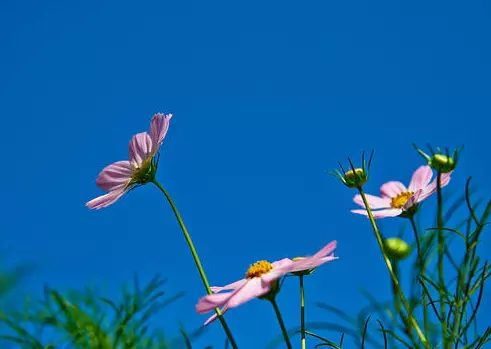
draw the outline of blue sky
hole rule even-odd
[[[162,149],[158,178],[174,199],[192,235],[212,284],[224,284],[242,277],[249,264],[259,259],[271,260],[312,253],[331,240],[337,239],[339,260],[327,265],[307,280],[308,321],[338,321],[333,316],[313,306],[314,301],[325,301],[353,313],[366,304],[358,289],[363,286],[381,298],[389,295],[388,277],[367,219],[350,213],[354,193],[323,171],[350,156],[357,160],[362,150],[376,149],[368,191],[376,194],[381,183],[392,179],[408,182],[413,170],[423,163],[410,143],[467,147],[448,190],[462,191],[467,177],[472,174],[485,199],[491,191],[488,147],[491,81],[490,4],[484,1],[307,1],[232,2],[228,1],[148,1],[138,4],[127,1],[13,1],[0,4],[1,48],[0,71],[3,165],[0,207],[1,247],[14,261],[34,262],[39,268],[24,287],[37,293],[45,282],[59,288],[80,287],[90,282],[107,285],[108,294],[116,297],[119,286],[136,272],[146,281],[158,272],[169,279],[168,292],[187,291],[186,298],[168,309],[157,323],[170,333],[176,333],[179,319],[189,328],[198,327],[207,317],[194,314],[194,305],[204,290],[176,221],[162,194],[153,186],[138,189],[110,208],[96,212],[86,209],[85,202],[101,193],[94,183],[98,173],[106,164],[127,158],[127,144],[133,134],[146,130],[154,111],[171,112],[175,115]],[[243,349],[259,347],[280,333],[272,311],[265,302],[254,301],[228,314],[229,323]],[[288,327],[298,325],[296,282],[290,282],[278,298]],[[222,344],[223,334],[217,324],[196,344]],[[385,233],[395,236],[404,220],[390,219],[383,221]],[[423,222],[430,223],[435,197],[423,210]],[[483,235],[484,257],[489,258],[490,233]],[[483,305],[482,314],[491,311],[489,299]]]

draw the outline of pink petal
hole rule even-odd
[[[408,190],[414,192],[427,186],[429,182],[430,182],[433,175],[433,173],[431,167],[427,165],[419,167],[413,174]]]
[[[383,198],[368,194],[365,194],[369,207],[372,209],[389,208],[390,206],[390,201],[391,200],[386,197]],[[353,201],[357,204],[363,207],[365,207],[362,197],[359,194],[354,197]]]
[[[281,268],[292,264],[293,262],[292,260],[288,258],[281,259],[283,260],[273,262],[272,265],[275,269],[277,268]]]
[[[220,306],[224,305],[223,312],[227,311],[227,310],[238,306],[250,300],[261,296],[267,293],[270,289],[270,285],[259,278],[252,278],[234,291],[226,293],[218,293],[202,297],[196,306],[196,311],[201,314],[206,313]],[[217,316],[212,316],[204,323],[206,325],[217,319]]]
[[[294,272],[299,271],[310,269],[316,267],[320,264],[321,264],[321,258],[317,257],[307,257],[303,259],[296,261],[294,265],[290,268],[290,272]]]
[[[331,253],[337,246],[337,241],[333,241],[329,243],[315,254],[314,255],[315,258],[323,257]]]
[[[415,204],[419,202],[420,201],[419,199],[423,191],[422,189],[419,189],[411,196],[403,207],[403,211],[405,211],[407,210]]]
[[[403,212],[402,209],[398,209],[392,208],[391,209],[387,209],[375,211],[372,211],[375,220],[376,219],[388,217],[394,217],[399,215]],[[368,214],[366,210],[351,210],[351,212],[368,216]]]
[[[336,256],[333,255],[335,254],[331,254],[331,255],[324,257],[321,258],[321,261],[322,263],[318,265],[324,264],[324,263],[338,259],[340,258]]]
[[[287,258],[286,258],[276,262],[272,263],[274,267],[271,271],[261,276],[262,281],[269,286],[273,281],[278,279],[282,277],[284,275],[290,272],[293,267],[297,261],[293,261]]]
[[[232,296],[226,303],[226,308],[233,308],[243,304],[247,302],[252,299],[259,297],[269,292],[270,288],[270,284],[267,282],[263,282],[262,278],[252,278],[242,287],[233,292]]]
[[[366,210],[359,209],[355,209],[353,210],[349,210],[353,213],[360,214],[367,216],[368,216],[368,214]]]
[[[402,209],[401,209],[391,208],[393,209],[389,209],[376,211],[373,212],[374,219],[377,219],[389,217],[394,217],[398,216],[403,212]]]
[[[226,290],[233,290],[242,286],[248,280],[244,279],[241,279],[243,280],[240,280],[222,287],[218,287],[216,286],[210,287],[212,291],[213,292],[215,293],[220,292]]]
[[[204,326],[206,326],[211,323],[215,321],[217,318],[218,320],[218,316],[216,313],[214,314],[209,318],[208,318],[204,324]],[[222,310],[222,314],[224,314],[228,309],[227,310],[226,308]]]
[[[100,196],[86,203],[86,206],[91,209],[100,209],[108,206],[115,202],[125,193],[125,189],[119,189],[112,191],[107,194]]]
[[[152,147],[152,152],[155,154],[163,141],[169,128],[170,122],[171,117],[172,119],[172,114],[168,114],[166,117],[163,113],[158,113],[153,116],[151,121],[150,132],[150,137],[152,141],[153,149]]]
[[[207,319],[203,326],[206,326],[211,323],[218,319],[218,315],[216,313],[211,316],[211,317]],[[230,309],[227,307],[223,307],[223,308],[219,310],[221,310],[222,315],[223,315]]]
[[[292,272],[310,269],[318,266],[332,260],[337,259],[332,253],[337,246],[337,241],[332,241],[325,246],[315,254],[313,256],[302,259],[294,262],[294,265],[290,268]]]
[[[325,263],[339,258],[334,256],[335,255],[330,255],[330,256],[319,258],[312,257],[306,258],[302,260],[297,261],[291,269],[290,272],[295,272],[315,268]]]
[[[272,263],[274,269],[261,277],[264,282],[269,283],[277,279],[290,272],[295,271],[304,270],[312,268],[311,264],[312,265],[320,265],[326,262],[321,261],[321,257],[323,257],[332,252],[336,248],[337,242],[333,241],[325,246],[312,257],[306,257],[300,260],[293,261],[287,258]],[[335,257],[331,258],[329,256],[329,260],[331,260]],[[320,264],[315,264],[318,262]]]
[[[391,181],[382,185],[380,189],[381,195],[382,197],[386,197],[391,198],[395,197],[399,194],[403,192],[407,191],[407,189],[401,182],[395,181]]]
[[[206,295],[199,300],[196,306],[197,313],[202,314],[209,312],[216,308],[224,305],[233,295],[235,291],[234,292],[222,293],[218,293],[210,295]]]
[[[437,178],[435,178],[427,187],[422,189],[422,193],[419,197],[418,202],[420,202],[424,200],[433,194],[437,191]],[[451,172],[449,173],[445,173],[441,174],[441,188],[442,188],[448,185],[450,181],[451,177]]]
[[[152,150],[152,141],[150,136],[145,132],[134,135],[129,143],[129,156],[132,166],[136,168],[140,168],[145,161],[153,155]]]
[[[104,168],[100,173],[95,183],[104,191],[109,191],[125,187],[131,179],[134,170],[129,161],[124,160],[116,162]]]
[[[261,276],[261,278],[265,283],[269,284],[275,280],[279,279],[281,277],[286,274],[290,271],[291,267],[295,262],[288,258],[281,259],[283,260],[273,262],[272,265],[274,269],[272,270],[268,273]]]

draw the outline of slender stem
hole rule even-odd
[[[407,320],[402,312],[402,311],[397,292],[397,288],[395,283],[392,279],[392,289],[394,296],[394,304],[396,311],[397,314],[400,314],[402,320],[407,327]],[[394,261],[393,271],[397,278],[398,278],[398,265],[397,261]],[[393,321],[396,321],[396,317],[394,317]]]
[[[460,307],[462,302],[460,299],[460,288],[458,285],[456,295],[457,299],[454,311],[454,319],[451,336],[449,340],[449,347],[451,347],[451,343],[454,339],[458,339],[455,342],[455,348],[458,348],[458,344],[460,343],[460,339],[456,338],[460,328],[460,318],[461,312]],[[461,273],[459,270],[458,280],[457,284],[459,285],[461,282]],[[464,269],[463,273],[466,274],[466,270]],[[465,269],[467,264],[463,264]],[[465,279],[465,275],[462,279],[463,280]]]
[[[407,333],[414,345],[416,345],[416,341],[412,329],[412,325],[409,319],[412,315],[412,312],[409,313],[407,318],[402,311],[400,302],[399,301],[399,296],[397,291],[397,287],[394,281],[392,279],[392,289],[394,297],[394,303],[396,312],[400,317],[403,323],[406,327]],[[399,279],[399,265],[397,260],[393,260],[393,271],[395,276],[398,281]]]
[[[275,299],[273,299],[272,298],[271,303],[273,307],[282,331],[285,342],[288,349],[292,349],[292,345],[289,338],[286,328],[284,323],[278,306]]]
[[[425,262],[424,257],[421,250],[420,239],[416,223],[415,222],[414,215],[411,215],[409,218],[412,226],[416,242],[419,264],[419,269],[420,267],[419,273],[423,276],[425,272]],[[426,336],[429,336],[429,322],[427,302],[427,296],[425,291],[423,289],[422,294],[423,311],[424,323],[424,332]],[[425,282],[422,279],[421,282]]]
[[[171,207],[180,226],[185,238],[193,257],[195,263],[197,267],[203,283],[208,294],[211,295],[212,293],[210,286],[198,255],[191,238],[177,209],[175,205],[170,196],[164,188],[158,181],[154,179],[153,183],[160,189],[165,196],[169,203]],[[238,349],[237,345],[230,330],[219,308],[214,309],[231,345],[234,349]]]
[[[360,186],[358,189],[362,198],[370,220],[373,230],[381,251],[388,270],[394,284],[395,289],[397,294],[398,294],[405,309],[408,314],[408,319],[411,323],[415,330],[419,338],[426,348],[430,348],[429,343],[425,336],[422,332],[419,326],[414,317],[411,313],[410,307],[405,297],[398,280],[394,273],[391,263],[389,259],[384,250],[384,246],[382,238],[374,219],[372,212],[368,203],[363,189]]]
[[[456,291],[455,293],[457,298],[454,313],[454,320],[452,330],[452,335],[450,341],[457,339],[455,343],[455,348],[457,348],[459,343],[460,343],[460,339],[456,338],[458,333],[460,333],[460,329],[462,325],[462,319],[464,316],[466,310],[467,298],[468,293],[470,284],[466,287],[467,267],[471,268],[469,264],[469,258],[471,258],[471,252],[470,245],[469,236],[466,236],[466,250],[463,263],[461,265],[461,269],[458,270],[458,281],[456,284]],[[470,279],[474,278],[472,268],[469,272]],[[472,252],[475,252],[475,246],[472,250]]]
[[[301,330],[301,347],[302,349],[306,349],[306,345],[305,324],[305,306],[304,285],[304,276],[300,274],[299,278],[300,284],[300,290],[301,306],[300,310]]]
[[[444,291],[445,285],[443,268],[444,248],[444,234],[442,229],[443,227],[443,205],[441,185],[441,172],[438,172],[437,177],[437,200],[438,204],[437,211],[438,242],[438,268],[439,288],[439,292],[440,314],[442,326],[442,340],[445,349],[451,348],[451,343],[447,341],[447,326],[445,304],[445,299]]]

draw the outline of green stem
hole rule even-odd
[[[397,292],[397,288],[395,283],[392,279],[392,289],[394,296],[394,304],[396,311],[396,313],[400,315],[404,324],[407,326],[407,320],[402,312],[402,311]],[[398,265],[397,261],[394,261],[394,265],[393,270],[396,277],[398,278]],[[394,317],[394,321],[396,322],[396,317]]]
[[[460,306],[462,301],[460,299],[459,292],[458,290],[456,294],[457,298],[454,313],[454,320],[452,330],[452,334],[449,340],[449,347],[451,347],[451,341],[456,340],[455,344],[455,348],[457,348],[460,341],[458,338],[456,338],[460,328],[461,324],[460,317],[461,313]],[[458,284],[462,281],[458,280]],[[459,274],[459,280],[460,278],[460,272]],[[465,269],[464,272],[465,274]]]
[[[418,232],[417,226],[414,219],[414,215],[411,215],[409,218],[412,226],[416,242],[419,264],[420,271],[419,272],[421,276],[424,276],[425,270],[425,261],[421,251],[420,238]],[[429,318],[426,292],[423,289],[422,294],[423,311],[424,323],[424,332],[426,336],[429,336]],[[420,282],[424,282],[423,278]]]
[[[284,323],[278,306],[275,299],[273,299],[272,298],[271,303],[273,307],[282,331],[285,342],[288,349],[292,349],[292,345],[289,338],[286,328]]]
[[[460,339],[456,338],[460,332],[460,328],[462,327],[462,320],[466,311],[467,301],[468,297],[467,296],[469,293],[470,283],[466,283],[467,271],[468,266],[469,268],[469,280],[472,280],[474,275],[473,271],[469,263],[469,259],[474,260],[475,247],[471,250],[470,245],[469,236],[466,236],[466,251],[464,256],[464,260],[461,267],[458,272],[458,281],[456,284],[456,303],[454,313],[454,320],[452,330],[452,335],[450,341],[457,339],[455,343],[455,348],[457,348],[459,343],[460,343]]]
[[[400,317],[403,323],[407,330],[407,333],[410,338],[412,342],[416,347],[417,343],[412,330],[412,325],[409,319],[412,315],[412,312],[409,313],[407,318],[403,313],[401,307],[399,300],[399,296],[397,291],[397,287],[394,281],[392,279],[392,289],[394,297],[394,301],[396,312]],[[393,260],[393,271],[395,276],[398,281],[399,279],[399,265],[397,260]]]
[[[363,189],[360,186],[358,189],[364,203],[366,209],[376,238],[383,256],[386,265],[395,287],[396,292],[399,296],[404,307],[408,315],[408,319],[416,331],[419,338],[426,348],[430,348],[429,343],[420,328],[414,317],[411,313],[410,307],[405,297],[398,280],[394,273],[391,263],[389,259],[384,250],[384,244],[380,233],[374,219],[372,212],[368,203]]]
[[[438,204],[437,209],[437,216],[438,238],[438,268],[439,288],[439,292],[440,314],[442,326],[442,340],[445,349],[451,348],[451,342],[447,341],[447,326],[445,304],[445,298],[444,291],[445,285],[443,268],[444,250],[444,234],[442,229],[443,227],[443,205],[441,185],[441,172],[438,172],[437,177],[437,200]]]
[[[300,282],[300,290],[301,306],[300,310],[301,330],[301,347],[302,349],[306,349],[306,345],[305,324],[305,306],[304,285],[304,276],[300,274],[299,278]]]
[[[185,238],[193,257],[195,263],[197,267],[202,280],[208,294],[211,295],[212,293],[210,286],[203,268],[200,260],[190,236],[178,211],[175,205],[170,196],[161,184],[154,178],[153,182],[162,192],[164,194],[170,205],[180,226]],[[215,308],[215,311],[231,345],[234,349],[238,349],[237,345],[229,328],[219,308]]]

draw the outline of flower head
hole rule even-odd
[[[408,188],[400,182],[396,181],[390,181],[381,186],[381,197],[366,194],[366,199],[375,219],[379,218],[399,216],[414,213],[417,208],[417,204],[435,193],[437,189],[436,178],[430,183],[433,173],[430,166],[420,166],[414,173]],[[449,184],[451,173],[444,173],[441,178],[441,188]],[[361,195],[354,196],[354,202],[365,208]],[[359,214],[368,215],[366,210],[357,209],[350,211]]]
[[[122,196],[127,192],[137,186],[145,184],[153,180],[158,164],[158,156],[156,156],[168,130],[170,121],[172,114],[165,115],[161,113],[157,113],[153,117],[150,124],[150,135],[146,132],[139,133],[132,137],[128,147],[129,153],[129,160],[118,161],[104,168],[100,173],[96,181],[99,188],[109,192],[86,203],[86,206],[92,209],[98,209],[106,207],[117,201]]]
[[[314,268],[329,261],[337,259],[332,252],[336,247],[336,241],[333,241],[312,256],[295,261],[287,258],[271,263],[264,261],[260,261],[250,266],[246,273],[245,278],[223,287],[212,287],[213,294],[202,297],[198,302],[196,306],[196,311],[201,314],[207,313],[218,307],[222,307],[222,313],[249,301],[254,298],[262,298],[272,291],[278,293],[278,280],[285,274]],[[216,313],[205,322],[205,326],[217,319]],[[225,290],[230,290],[232,292],[218,293]]]

